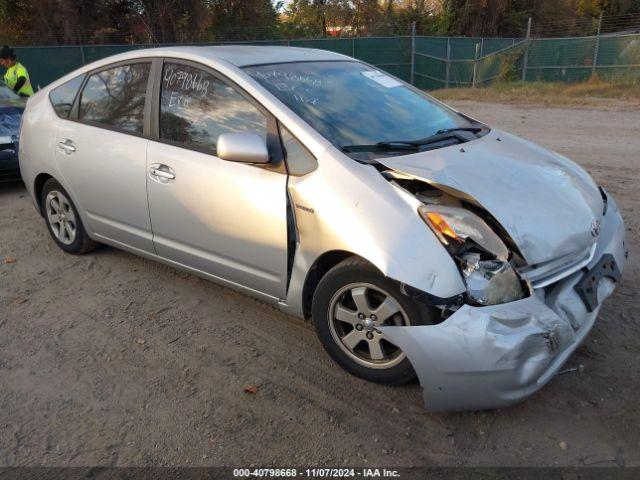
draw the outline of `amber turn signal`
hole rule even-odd
[[[445,236],[455,240],[457,240],[458,236],[441,215],[437,213],[432,212],[428,212],[427,217],[430,222],[436,230]]]

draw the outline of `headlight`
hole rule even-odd
[[[478,216],[466,209],[439,205],[421,205],[418,210],[419,214],[449,251],[458,263],[467,288],[467,294],[472,301],[480,305],[492,305],[514,301],[525,296],[521,281],[509,262],[509,250],[495,232]]]
[[[462,257],[462,272],[467,288],[467,292],[470,298],[480,305],[492,305],[511,302],[524,297],[524,292],[519,278],[509,263],[501,260],[480,260],[480,254],[474,253],[464,253]]]
[[[418,213],[439,238],[443,244],[450,246],[453,253],[466,243],[475,243],[477,248],[501,260],[507,260],[509,255],[508,249],[499,237],[481,218],[470,211],[462,208],[437,205],[423,205],[418,208]]]

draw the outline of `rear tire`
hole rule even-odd
[[[383,275],[369,263],[357,257],[350,257],[332,268],[321,280],[314,294],[312,306],[312,315],[316,332],[325,349],[336,362],[351,374],[372,382],[393,385],[403,384],[415,379],[416,375],[406,355],[396,346],[390,343],[376,327],[380,325],[414,325],[433,324],[437,311],[427,311],[413,300],[400,292],[396,283]]]
[[[90,239],[85,230],[78,212],[69,195],[56,179],[49,179],[44,184],[40,201],[41,208],[49,233],[59,248],[68,253],[77,255],[87,253],[97,248],[98,244]]]

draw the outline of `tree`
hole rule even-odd
[[[443,10],[450,18],[450,33],[468,36],[492,36],[522,34],[521,18],[513,15],[516,11],[523,12],[528,12],[526,6],[522,4],[527,2],[519,2],[511,0],[480,0],[472,2],[465,0],[444,0],[443,5]]]
[[[202,0],[165,0],[161,1],[153,0],[134,0],[129,2],[132,13],[130,17],[132,26],[143,22],[144,28],[152,34],[154,41],[160,43],[176,43],[195,42],[200,40],[209,23],[208,11]]]
[[[0,0],[0,35],[6,44],[59,45],[121,43],[181,43],[210,41],[324,37],[331,35],[384,35],[407,34],[411,24],[415,22],[419,34],[477,36],[523,36],[529,16],[533,18],[534,34],[544,36],[594,35],[600,13],[604,15],[604,32],[620,31],[639,27],[637,17],[621,16],[640,13],[640,0],[290,0],[284,8],[282,0],[38,0]]]
[[[127,32],[128,28],[123,26],[123,20],[130,9],[129,2],[125,0],[42,0],[35,2],[24,0],[3,0],[1,9],[4,20],[0,26],[5,35],[11,32],[11,44],[67,44],[90,43],[95,32],[99,30],[111,32],[111,37],[106,36],[105,40],[112,40]]]
[[[212,0],[209,2],[210,22],[208,28],[209,33],[212,40],[257,40],[274,38],[278,36],[278,17],[276,9],[279,5],[275,5],[269,0]]]
[[[376,35],[386,32],[381,32],[380,24],[384,18],[384,14],[378,1],[376,0],[353,0],[354,11],[352,19],[352,25],[356,31],[362,34],[367,34]]]
[[[286,20],[287,24],[286,29],[289,35],[307,37],[324,37],[330,34],[328,30],[329,26],[336,26],[350,22],[352,12],[347,3],[340,0],[292,0],[289,5],[286,11]]]
[[[640,12],[640,0],[460,0],[442,0],[443,11],[442,16],[448,18],[448,33],[456,35],[477,36],[523,36],[529,16],[533,19],[534,33],[543,36],[557,36],[590,35],[594,34],[600,14],[613,15]]]

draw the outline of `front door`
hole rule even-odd
[[[286,174],[272,168],[222,160],[216,156],[217,137],[224,132],[252,132],[267,138],[267,115],[237,89],[211,72],[191,65],[166,62],[163,69],[160,95],[158,125],[158,140],[149,142],[147,161],[149,209],[156,252],[162,257],[244,287],[278,298],[284,298],[287,270]]]
[[[143,137],[144,111],[151,62],[144,62],[106,68],[90,75],[79,97],[79,103],[69,120],[60,120],[56,141],[56,158],[61,172],[67,184],[73,186],[74,199],[80,208],[85,211],[90,229],[97,238],[147,252],[153,252],[151,225],[149,219],[146,190],[146,153],[148,140]]]

